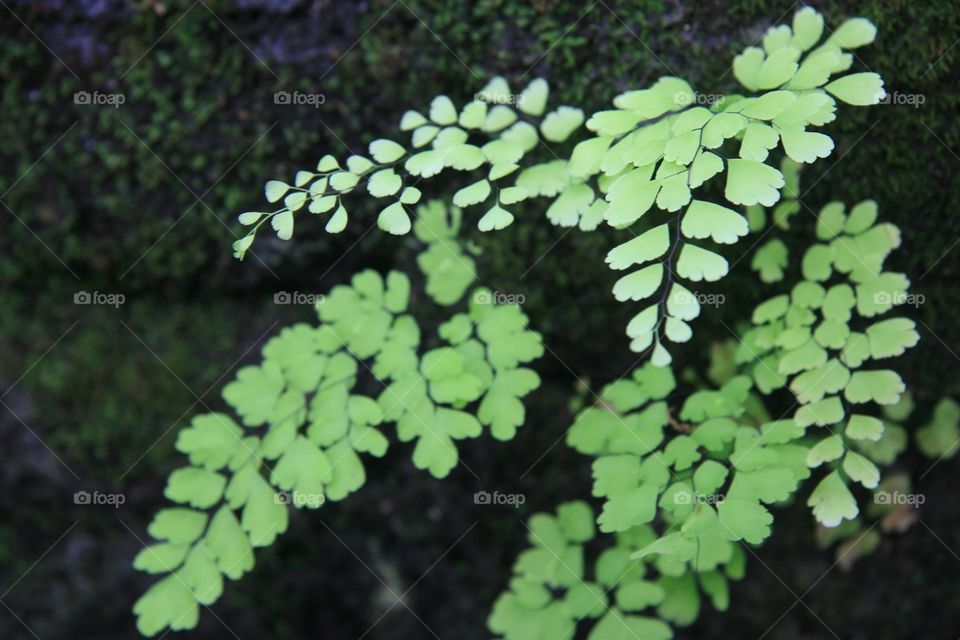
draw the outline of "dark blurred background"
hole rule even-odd
[[[310,307],[273,304],[278,291],[324,291],[360,267],[410,264],[409,246],[367,231],[375,212],[355,204],[349,230],[332,238],[306,226],[290,244],[263,237],[243,264],[230,257],[237,212],[261,207],[263,182],[312,167],[326,150],[344,156],[380,135],[393,135],[401,114],[444,92],[462,104],[493,75],[548,78],[555,99],[591,111],[603,107],[621,90],[644,87],[672,70],[703,93],[733,91],[732,57],[779,20],[789,20],[801,3],[765,0],[436,1],[210,0],[175,2],[104,0],[2,0],[0,68],[0,440],[0,638],[137,638],[129,609],[151,579],[129,568],[178,456],[174,436],[194,412],[223,407],[219,389],[279,325],[314,319]],[[442,482],[414,470],[404,444],[370,469],[369,485],[345,502],[294,518],[289,532],[257,557],[257,569],[234,585],[189,638],[430,638],[483,639],[488,605],[506,584],[514,555],[526,544],[520,517],[589,494],[589,466],[557,441],[571,421],[569,400],[583,380],[596,389],[633,365],[620,329],[631,311],[611,301],[612,274],[601,266],[609,235],[570,233],[549,226],[535,204],[521,211],[520,224],[482,242],[481,275],[493,287],[526,295],[525,309],[552,349],[537,365],[545,384],[531,399],[527,422],[514,442],[472,441],[461,450],[480,481],[460,468]],[[960,392],[956,244],[960,238],[959,2],[943,0],[863,0],[816,3],[831,25],[862,14],[880,29],[876,44],[857,51],[857,65],[883,74],[888,91],[924,96],[924,103],[845,109],[827,131],[838,143],[833,155],[803,175],[809,206],[874,197],[884,218],[900,226],[905,239],[892,264],[909,275],[925,302],[905,312],[918,320],[922,341],[901,366],[919,407],[912,425],[923,423],[936,399]],[[911,450],[900,459],[926,497],[918,523],[845,571],[832,568],[833,554],[815,549],[812,524],[804,507],[786,511],[733,594],[729,613],[704,615],[682,638],[955,638],[960,636],[960,534],[956,490],[957,459],[932,465]],[[698,338],[681,357],[702,368],[706,344],[761,297],[745,262],[724,283],[728,304],[698,322]],[[475,505],[471,496],[479,489],[524,493],[521,509]],[[118,508],[74,505],[75,490],[122,493],[126,502]],[[276,91],[324,94],[320,107],[274,104]],[[122,306],[73,304],[77,292],[124,295]],[[78,91],[123,97],[123,104],[76,104]],[[412,587],[400,607],[391,597]]]

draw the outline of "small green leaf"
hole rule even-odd
[[[417,204],[420,200],[422,194],[420,190],[415,187],[405,187],[400,196],[400,200],[403,204],[408,205]]]
[[[196,467],[185,467],[175,470],[170,476],[164,494],[168,498],[174,502],[189,504],[196,508],[203,509],[211,507],[219,501],[222,496],[226,481],[223,475],[209,470]]]
[[[851,451],[845,455],[842,465],[844,472],[853,480],[858,482],[868,489],[872,489],[878,486],[880,479],[880,473],[875,464],[863,456]]]
[[[849,104],[859,106],[877,105],[886,94],[884,88],[882,79],[878,74],[869,72],[846,75],[824,86],[827,91],[841,100]]]
[[[369,193],[373,196],[380,198],[390,196],[396,194],[402,186],[402,178],[391,169],[383,169],[372,174],[367,185]]]
[[[386,164],[394,162],[403,156],[406,152],[404,147],[390,140],[384,139],[377,139],[370,143],[369,148],[369,152],[371,156],[377,163]]]
[[[680,256],[677,265],[677,274],[692,281],[706,281],[713,282],[725,276],[728,270],[728,261],[718,254],[693,244],[684,244],[680,252]]]
[[[341,204],[325,225],[325,231],[329,233],[339,233],[344,230],[348,220],[346,209]]]
[[[880,439],[884,430],[883,422],[874,417],[858,414],[853,414],[850,417],[844,432],[847,437],[854,440],[866,440],[875,441]]]
[[[793,38],[792,43],[800,49],[806,51],[813,47],[820,39],[823,32],[824,24],[823,18],[813,7],[805,6],[795,13],[793,20]]]
[[[770,533],[770,526],[773,521],[772,515],[763,506],[756,502],[732,499],[725,499],[717,505],[721,535],[732,541],[744,540],[752,544],[760,544]]]
[[[395,202],[381,211],[378,217],[377,224],[380,229],[394,235],[403,235],[409,232],[411,228],[411,223],[409,217],[401,202]]]
[[[186,545],[198,539],[206,527],[207,521],[207,513],[184,508],[171,508],[159,511],[149,525],[147,531],[155,539],[168,541],[174,545]]]
[[[400,122],[400,129],[403,131],[409,131],[417,128],[427,123],[428,121],[423,115],[416,111],[408,110],[403,115]],[[318,170],[323,170],[318,167]]]
[[[882,405],[895,404],[905,390],[905,386],[899,375],[895,372],[890,370],[878,370],[876,371],[857,371],[853,373],[844,394],[848,401],[854,403],[863,403],[872,401]]]
[[[916,345],[919,341],[919,335],[915,328],[915,323],[911,320],[903,318],[894,318],[875,323],[866,329],[866,333],[869,343],[871,357],[878,359],[902,355],[908,349]]]
[[[191,422],[191,426],[179,433],[176,444],[178,450],[188,455],[191,464],[205,467],[211,470],[216,470],[226,466],[232,457],[243,436],[243,431],[228,415],[220,413],[210,413],[195,416]]]
[[[293,236],[294,223],[293,212],[286,210],[276,215],[271,218],[271,225],[277,233],[277,237],[282,240],[288,240]]]
[[[842,404],[839,398],[834,396],[800,407],[797,411],[794,418],[800,427],[806,427],[811,425],[824,426],[830,425],[838,423],[843,419],[845,415]]]
[[[876,35],[876,28],[870,21],[865,18],[853,18],[847,20],[843,23],[831,34],[827,41],[827,44],[838,46],[845,49],[851,49],[858,48],[873,42]]]
[[[834,471],[821,480],[808,500],[807,506],[813,507],[813,512],[816,519],[826,527],[837,527],[843,519],[851,520],[857,516],[859,512],[856,501],[837,471]]]
[[[650,296],[657,290],[663,278],[663,266],[659,263],[645,267],[619,279],[615,284],[613,290],[614,297],[621,302],[628,300],[637,301]]]
[[[191,629],[195,627],[199,619],[199,609],[197,601],[187,584],[177,576],[171,575],[159,581],[140,597],[134,605],[133,611],[137,618],[137,627],[141,634],[149,637],[155,635],[168,626],[173,631]]]
[[[828,136],[821,133],[807,131],[801,126],[781,128],[780,133],[785,151],[790,158],[800,163],[812,163],[821,158],[825,158],[830,155],[834,147],[834,141]]]
[[[810,449],[807,455],[806,462],[809,467],[814,468],[824,463],[839,459],[844,453],[845,449],[842,438],[836,434],[823,439]]]
[[[478,204],[486,200],[489,196],[491,192],[491,187],[489,181],[485,180],[480,180],[460,189],[454,194],[453,201],[454,205],[462,207]]]
[[[456,123],[457,119],[457,114],[455,106],[448,96],[441,95],[434,98],[431,103],[429,111],[430,120],[439,125],[451,125]]]
[[[267,182],[265,188],[265,194],[268,201],[272,203],[278,201],[289,191],[290,186],[282,181],[272,180]]]
[[[483,232],[487,232],[493,230],[500,230],[508,226],[513,222],[514,218],[510,212],[497,205],[488,210],[478,222],[478,229]]]
[[[613,270],[623,270],[635,264],[642,264],[660,257],[669,249],[670,240],[669,235],[669,229],[667,224],[662,224],[647,231],[635,238],[612,249],[607,255],[605,260]]]
[[[732,244],[749,232],[747,221],[742,215],[728,208],[707,201],[693,200],[688,207],[682,219],[681,228],[684,235],[689,238],[702,239],[708,237],[721,244]]]
[[[536,78],[530,82],[518,97],[517,104],[518,108],[524,113],[534,116],[539,116],[543,114],[546,106],[549,90],[547,82],[541,78]]]
[[[404,167],[409,173],[425,178],[429,178],[438,174],[443,170],[444,164],[444,155],[438,151],[434,150],[428,150],[410,156],[405,162]]]
[[[562,106],[557,109],[547,114],[541,124],[540,129],[543,136],[548,142],[563,142],[578,128],[584,123],[584,115],[582,110],[575,108],[566,106]]]

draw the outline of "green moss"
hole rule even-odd
[[[195,414],[224,407],[219,393],[223,382],[235,374],[235,369],[258,356],[260,341],[278,321],[310,320],[314,314],[307,308],[278,307],[272,304],[272,292],[246,299],[169,300],[128,295],[120,307],[71,304],[74,290],[58,289],[38,297],[15,295],[5,297],[0,320],[12,339],[4,343],[0,358],[0,376],[31,395],[29,422],[46,445],[69,466],[82,473],[85,481],[104,481],[115,487],[123,487],[134,477],[145,477],[170,467],[176,433]]]

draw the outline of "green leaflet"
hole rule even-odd
[[[725,192],[725,197],[734,204],[748,205],[761,204],[768,207],[773,206],[780,198],[779,190],[784,184],[783,176],[778,170],[756,161],[739,159],[728,161],[728,175]]]
[[[777,282],[783,279],[785,269],[788,263],[788,250],[785,244],[779,239],[773,239],[766,242],[755,252],[750,265],[753,270],[757,271],[761,280],[765,283]]]
[[[699,239],[710,238],[715,242],[723,244],[732,244],[748,233],[747,221],[743,216],[728,208],[705,201],[693,200],[689,206],[683,218],[681,229],[684,235],[689,238]]]
[[[393,271],[385,278],[370,269],[354,275],[349,285],[337,285],[317,304],[320,325],[299,324],[283,329],[263,346],[263,362],[243,368],[224,389],[224,398],[240,418],[242,426],[225,412],[199,415],[178,435],[177,448],[188,456],[190,464],[171,473],[164,495],[181,506],[160,510],[147,530],[158,542],[143,549],[134,560],[135,569],[162,576],[134,605],[140,631],[149,635],[196,626],[200,606],[214,603],[223,591],[223,577],[237,579],[254,567],[253,548],[268,546],[288,528],[290,508],[318,509],[328,500],[342,500],[366,483],[364,455],[383,457],[390,443],[381,429],[393,421],[400,441],[416,440],[411,453],[414,465],[440,477],[447,475],[458,462],[455,440],[479,436],[485,426],[500,440],[510,439],[525,419],[522,398],[539,385],[539,376],[523,365],[543,355],[540,336],[527,327],[527,318],[516,305],[497,305],[486,290],[477,290],[468,314],[456,314],[439,329],[448,346],[423,352],[416,320],[406,313],[412,285],[406,275]],[[426,206],[418,222],[418,236],[431,245],[442,243],[457,247],[456,222],[448,223],[446,209]],[[572,536],[582,540],[593,535],[576,508],[563,512]],[[358,377],[366,371],[386,387],[378,399],[365,395],[356,388]],[[380,144],[371,153],[375,156],[396,153],[392,146]],[[436,117],[446,117],[442,103]]]
[[[827,476],[819,483],[807,502],[808,506],[812,507],[814,514],[820,522],[829,527],[837,527],[843,519],[853,519],[859,512],[856,502],[840,475],[835,471]]]
[[[834,81],[826,85],[825,89],[832,94],[848,104],[862,106],[878,104],[885,94],[882,78],[875,73],[859,73],[849,75]]]
[[[550,142],[563,142],[583,123],[584,117],[583,112],[579,109],[571,107],[562,106],[546,115],[543,120],[540,126],[541,133],[546,140]]]

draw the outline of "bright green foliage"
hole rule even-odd
[[[416,237],[428,247],[417,256],[418,266],[427,278],[426,291],[439,305],[450,305],[460,300],[467,289],[477,279],[475,262],[457,239],[459,233],[462,216],[462,210],[456,207],[447,209],[441,201],[432,201],[417,209],[417,220],[414,226]]]
[[[517,558],[509,590],[498,598],[488,621],[491,631],[506,638],[518,640],[539,639],[548,640],[573,638],[580,621],[591,621],[595,623],[589,637],[595,640],[635,637],[667,640],[673,636],[670,626],[650,615],[640,615],[643,610],[660,605],[685,589],[666,578],[648,577],[644,563],[630,561],[629,548],[653,536],[649,528],[642,527],[617,536],[616,545],[607,549],[589,570],[585,564],[583,544],[594,539],[593,512],[585,502],[571,502],[560,505],[555,516],[541,513],[533,516],[527,526],[531,547]]]
[[[389,383],[377,400],[385,419],[397,421],[398,435],[401,441],[417,440],[413,455],[414,464],[438,477],[445,477],[458,461],[455,440],[481,435],[482,425],[489,426],[495,438],[511,439],[524,418],[524,409],[519,399],[539,385],[539,378],[533,370],[518,366],[538,358],[543,352],[540,336],[526,328],[527,319],[516,305],[496,305],[487,290],[477,289],[466,313],[457,314],[439,328],[440,337],[448,345],[427,351],[418,365],[390,376]],[[480,402],[477,417],[461,409],[476,401]]]
[[[744,559],[739,543],[760,544],[771,534],[774,522],[771,506],[791,500],[814,473],[819,477],[805,499],[815,519],[825,527],[844,529],[835,539],[855,543],[848,531],[864,533],[857,496],[883,487],[881,468],[890,464],[907,443],[900,424],[912,406],[895,371],[871,365],[901,354],[919,340],[912,320],[879,317],[875,307],[861,303],[861,283],[884,278],[883,262],[900,241],[896,228],[876,221],[876,205],[868,201],[845,213],[843,205],[831,202],[821,214],[816,236],[829,257],[827,278],[805,280],[759,305],[752,314],[753,325],[733,348],[713,352],[729,362],[713,364],[712,371],[723,371],[714,388],[702,387],[673,407],[678,384],[670,369],[650,362],[603,389],[597,402],[581,411],[567,434],[568,445],[593,458],[593,495],[603,501],[596,520],[600,533],[616,533],[617,547],[603,552],[597,562],[598,577],[617,556],[624,584],[635,574],[645,582],[612,596],[618,580],[591,582],[582,571],[575,571],[585,590],[606,589],[609,600],[619,606],[578,620],[593,627],[588,638],[620,637],[616,615],[640,616],[646,633],[659,638],[663,621],[683,626],[696,619],[703,596],[721,610],[728,605],[727,577],[741,577]],[[521,598],[532,556],[546,563],[551,554],[536,546],[519,558],[510,590],[499,598],[489,622],[491,630],[508,638],[525,636],[532,619],[562,631],[560,637],[572,637],[576,629],[565,593],[528,602]],[[920,439],[945,443],[956,430],[960,409],[944,401]],[[778,392],[795,400],[795,415],[773,420],[764,407],[763,397]],[[555,590],[567,584],[544,584]]]
[[[299,171],[292,185],[280,180],[270,180],[264,189],[267,201],[283,205],[275,211],[243,213],[240,217],[240,223],[252,227],[250,233],[234,244],[235,254],[242,259],[262,225],[269,221],[280,239],[292,238],[296,216],[306,213],[324,216],[328,233],[339,233],[348,222],[344,200],[349,194],[366,191],[373,198],[388,199],[377,218],[377,227],[390,234],[405,235],[413,228],[409,207],[418,203],[422,196],[420,189],[410,185],[445,172],[469,173],[476,177],[456,193],[452,201],[459,207],[482,206],[484,210],[477,223],[480,231],[501,230],[515,220],[508,207],[527,199],[531,195],[520,183],[512,185],[503,179],[516,173],[524,156],[543,141],[564,142],[584,121],[582,110],[563,106],[544,115],[549,91],[544,79],[535,79],[523,90],[514,109],[510,89],[503,78],[494,78],[471,102],[458,109],[448,96],[437,96],[430,104],[426,115],[413,111],[403,114],[399,130],[410,133],[409,146],[384,138],[373,140],[368,147],[368,155],[351,155],[343,162],[331,155],[323,156],[314,171]]]
[[[501,230],[516,220],[509,207],[534,196],[551,198],[545,214],[552,224],[592,231],[603,221],[633,236],[609,253],[606,261],[616,270],[631,269],[613,287],[616,300],[644,301],[663,291],[658,300],[642,309],[628,329],[632,351],[648,352],[657,366],[669,365],[672,358],[664,342],[686,342],[693,333],[688,324],[700,310],[684,303],[685,315],[673,312],[668,301],[692,297],[688,283],[713,282],[725,277],[730,265],[714,245],[734,244],[750,231],[748,220],[732,206],[775,207],[773,220],[782,225],[797,208],[796,163],[812,163],[831,154],[834,144],[830,137],[815,130],[835,120],[837,100],[856,106],[877,104],[884,95],[882,79],[873,72],[847,74],[854,58],[847,50],[871,43],[876,29],[862,18],[846,22],[835,33],[818,45],[824,33],[822,16],[808,7],[797,12],[793,25],[770,28],[761,47],[750,47],[734,60],[733,72],[747,94],[726,96],[708,108],[698,105],[697,93],[682,79],[664,76],[647,89],[627,91],[614,98],[612,107],[586,118],[580,109],[563,106],[546,113],[549,90],[544,79],[533,80],[523,91],[515,109],[507,81],[496,77],[470,102],[460,109],[446,96],[435,97],[426,113],[407,111],[399,128],[411,134],[409,147],[388,139],[373,140],[368,156],[352,155],[344,163],[324,155],[315,172],[299,171],[294,186],[274,179],[266,185],[267,200],[284,204],[278,211],[244,213],[241,222],[254,228],[234,245],[241,258],[261,225],[269,219],[281,239],[290,239],[296,213],[330,214],[327,231],[341,231],[345,222],[343,197],[365,186],[371,196],[391,200],[380,212],[376,225],[391,234],[404,235],[414,228],[408,207],[421,199],[420,190],[402,185],[451,171],[471,174],[452,198],[456,207],[480,207],[477,225],[481,231]],[[773,239],[753,259],[765,282],[779,281],[787,261],[786,246]],[[584,125],[594,135],[578,141],[567,159],[525,162],[540,143],[563,143]],[[421,259],[425,272],[446,268],[452,259],[471,272],[472,260],[450,255],[436,244]],[[723,201],[707,201],[702,188],[723,179]],[[772,153],[782,147],[786,159],[780,169],[770,164]],[[457,289],[436,292],[437,300],[456,297]],[[451,228],[459,227],[460,211],[453,211]],[[891,288],[893,282],[863,284]],[[440,205],[430,205],[435,220]],[[655,208],[670,215],[647,214]]]
[[[270,545],[288,526],[289,508],[318,508],[327,500],[341,500],[362,487],[367,477],[362,456],[383,457],[390,443],[381,428],[394,421],[399,441],[414,441],[413,464],[443,478],[459,460],[455,440],[479,436],[485,425],[499,439],[510,439],[525,419],[521,398],[539,385],[537,373],[522,366],[543,354],[539,335],[527,328],[527,319],[517,306],[477,302],[490,297],[488,290],[478,289],[467,311],[455,314],[438,330],[444,346],[423,351],[419,326],[407,308],[412,286],[406,275],[393,271],[384,278],[370,269],[354,276],[349,286],[336,286],[317,306],[321,324],[288,326],[264,345],[262,363],[242,368],[222,393],[239,418],[216,412],[195,417],[177,438],[177,448],[186,455],[190,464],[171,473],[164,495],[181,506],[160,510],[148,530],[157,541],[136,556],[134,567],[152,574],[166,574],[135,603],[139,630],[146,635],[196,626],[199,608],[217,601],[223,589],[223,577],[236,580],[253,568],[253,548]],[[432,251],[442,244],[446,252],[462,251],[446,222],[446,210],[435,206],[418,220],[418,234]],[[472,273],[429,267],[428,290],[447,305],[456,301],[474,280]],[[376,398],[360,391],[369,384],[383,388]],[[394,153],[392,146],[380,145],[376,154]]]
[[[681,562],[668,562],[662,557],[631,558],[632,550],[657,544],[654,530],[648,525],[636,526],[609,538],[606,547],[592,563],[586,561],[583,544],[594,539],[593,513],[585,502],[573,502],[560,505],[556,516],[535,513],[527,526],[531,547],[518,556],[509,589],[498,598],[488,621],[491,631],[507,639],[572,639],[582,623],[592,627],[585,637],[595,640],[625,639],[634,637],[667,640],[674,636],[669,623],[687,624],[696,618],[701,606],[701,588],[716,609],[723,610],[727,605],[728,580],[741,578],[744,559],[742,548],[720,539],[722,549],[699,549],[679,538],[661,537],[658,549],[665,553],[678,553],[692,560],[699,553],[705,569],[700,575],[700,589],[694,573]]]
[[[780,295],[759,306],[752,319],[757,326],[746,333],[735,359],[749,367],[755,384],[764,394],[786,387],[795,395],[798,406],[794,418],[800,427],[816,429],[805,461],[811,467],[826,465],[835,469],[822,480],[807,500],[818,520],[830,528],[858,515],[858,507],[849,486],[852,481],[874,489],[880,477],[875,463],[889,463],[888,456],[874,444],[885,438],[884,422],[869,415],[869,404],[896,405],[906,387],[893,370],[872,367],[874,362],[902,354],[919,340],[913,321],[904,318],[878,319],[874,317],[906,299],[906,277],[882,271],[888,254],[899,245],[899,231],[891,225],[877,222],[876,204],[865,200],[846,214],[842,203],[830,203],[818,214],[817,237],[822,241],[809,247],[801,269],[806,278],[785,295]]]
[[[737,542],[759,543],[769,535],[773,518],[766,505],[788,500],[810,473],[802,461],[806,449],[797,442],[805,433],[786,424],[766,421],[746,410],[753,392],[750,378],[742,375],[733,376],[717,389],[706,389],[689,394],[674,417],[669,400],[677,385],[670,369],[650,363],[634,371],[632,377],[607,385],[596,405],[582,410],[568,434],[567,443],[586,455],[593,456],[594,495],[605,500],[597,522],[601,532],[618,532],[618,548],[603,552],[596,565],[608,577],[599,579],[603,588],[621,587],[616,600],[622,610],[608,612],[592,631],[594,638],[619,637],[612,626],[616,615],[639,616],[641,626],[655,637],[673,637],[664,621],[682,625],[691,623],[699,612],[702,593],[719,609],[727,607],[727,579],[742,576],[743,552]],[[490,629],[509,635],[509,622],[498,622],[498,611],[512,601],[508,593],[496,603]],[[516,612],[517,624],[526,617]],[[630,575],[641,581],[634,586]]]
[[[799,11],[793,29],[784,26],[769,30],[763,49],[752,46],[736,59],[733,70],[739,82],[754,95],[730,96],[708,108],[696,105],[696,93],[678,78],[662,78],[647,90],[626,92],[614,100],[615,109],[594,114],[585,125],[598,136],[577,145],[566,168],[572,177],[566,189],[595,182],[604,219],[613,226],[633,230],[634,238],[611,252],[606,261],[617,270],[637,265],[640,269],[618,280],[613,292],[618,300],[643,300],[664,288],[660,301],[642,311],[628,330],[633,351],[652,350],[654,364],[667,365],[671,359],[662,341],[683,342],[691,337],[686,318],[675,316],[667,307],[667,299],[686,295],[676,276],[694,282],[719,280],[728,272],[728,262],[701,240],[730,245],[748,233],[748,220],[727,205],[777,207],[773,218],[782,226],[797,207],[798,188],[787,184],[796,165],[784,172],[767,164],[770,152],[781,145],[788,158],[797,163],[811,163],[830,154],[834,143],[828,136],[807,129],[824,126],[835,118],[836,98],[854,105],[876,104],[883,95],[881,79],[873,73],[853,74],[827,84],[831,77],[847,70],[853,57],[842,49],[866,44],[867,38],[833,39],[814,49],[822,33],[822,18],[810,8]],[[773,239],[755,255],[754,266],[768,283],[781,279],[787,259],[786,246]],[[724,204],[706,201],[693,192],[725,172]],[[655,234],[634,232],[634,227],[651,228],[641,221],[653,207],[675,215],[652,223]],[[590,195],[578,199],[580,214],[592,203]],[[806,28],[807,22],[821,24],[820,32]],[[576,224],[578,215],[570,215],[568,224]],[[782,189],[788,198],[779,204]]]
[[[602,222],[631,234],[605,256],[610,269],[625,272],[612,287],[617,301],[645,301],[626,329],[632,351],[650,353],[649,361],[603,389],[596,403],[580,410],[566,437],[568,445],[591,458],[597,514],[584,502],[564,503],[554,515],[535,514],[528,525],[530,547],[517,558],[507,592],[499,597],[487,623],[494,634],[513,640],[673,638],[673,628],[693,623],[706,599],[719,611],[729,606],[729,580],[744,576],[747,545],[759,545],[774,531],[774,506],[794,499],[804,481],[816,475],[816,486],[802,488],[814,518],[847,544],[873,511],[862,512],[857,498],[891,484],[883,473],[908,443],[902,423],[913,405],[898,374],[886,364],[920,340],[912,320],[883,315],[905,301],[909,282],[903,274],[884,271],[885,258],[901,243],[898,228],[877,221],[877,203],[829,203],[816,214],[815,240],[793,261],[782,238],[762,238],[749,263],[764,284],[782,283],[791,269],[801,276],[793,286],[778,285],[753,312],[737,341],[713,350],[708,384],[694,374],[675,378],[667,342],[686,342],[702,309],[696,283],[718,281],[732,268],[722,249],[748,235],[786,229],[801,210],[799,167],[830,155],[835,143],[819,129],[836,119],[837,100],[855,106],[875,105],[883,96],[883,82],[875,73],[850,73],[854,49],[874,41],[875,29],[867,19],[850,19],[831,32],[809,6],[734,59],[733,72],[746,95],[729,95],[705,108],[689,84],[671,76],[615,97],[611,108],[590,115],[568,105],[550,109],[547,82],[533,79],[516,100],[504,78],[495,78],[462,109],[446,96],[435,97],[424,112],[408,111],[399,122],[410,143],[377,138],[364,156],[322,157],[314,171],[299,171],[293,182],[269,181],[264,194],[277,210],[241,214],[251,233],[234,245],[241,258],[268,219],[280,239],[290,239],[298,214],[323,215],[328,233],[342,232],[348,221],[343,199],[357,190],[385,200],[376,225],[393,236],[413,233],[426,248],[417,256],[426,295],[443,307],[458,306],[427,341],[407,307],[413,285],[403,273],[361,272],[318,305],[321,324],[286,328],[263,348],[263,363],[241,369],[223,394],[236,413],[198,416],[176,441],[190,464],[172,473],[165,494],[179,506],[161,511],[148,530],[157,541],[134,560],[138,570],[165,575],[134,605],[143,634],[194,627],[200,606],[214,602],[223,590],[223,576],[236,580],[253,567],[253,547],[268,545],[287,528],[289,505],[313,508],[345,497],[365,484],[364,454],[383,456],[390,442],[381,429],[395,422],[397,440],[411,443],[413,465],[442,478],[455,468],[463,440],[480,436],[486,426],[496,439],[509,440],[525,420],[522,398],[540,384],[530,364],[544,348],[517,305],[506,305],[477,283],[475,254],[459,241],[464,212],[474,207],[479,231],[502,230],[516,221],[517,204],[536,197],[551,199],[543,211],[551,224],[593,232]],[[953,455],[960,435],[960,408],[945,400],[916,438],[930,456]],[[443,172],[454,206],[434,200],[421,204],[421,183]],[[531,159],[541,143],[559,144],[576,138],[567,158]],[[775,419],[765,404],[773,395],[792,404],[788,414]],[[599,533],[608,535],[605,544],[589,545]]]

